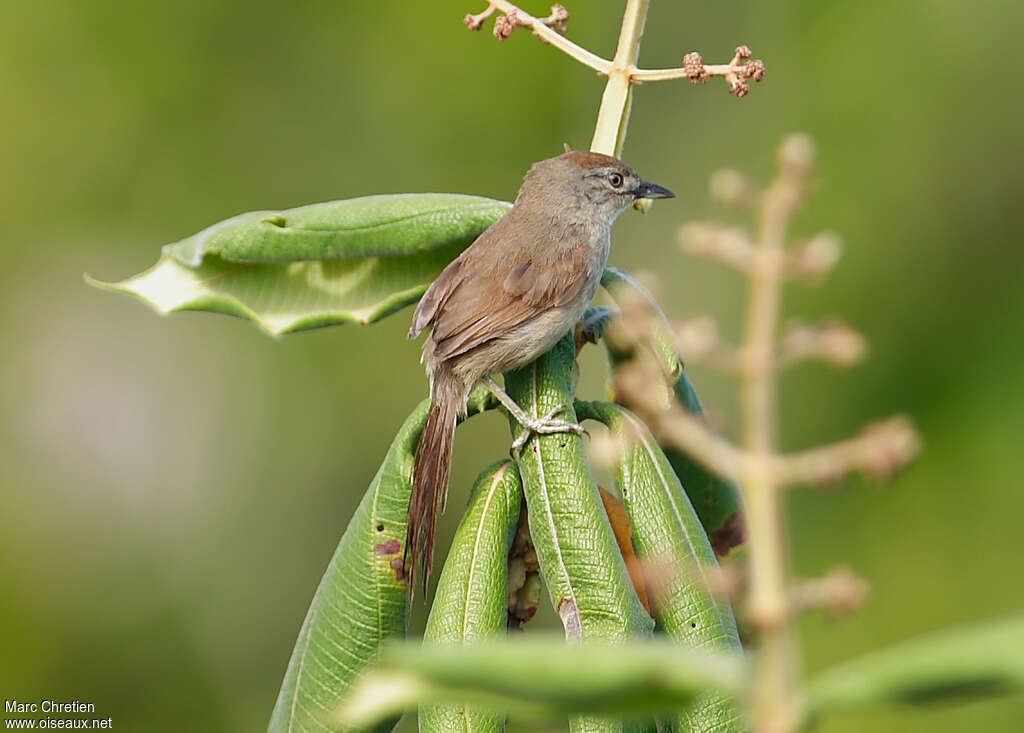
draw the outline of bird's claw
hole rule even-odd
[[[555,415],[567,409],[565,404],[557,406],[540,418],[529,418],[521,423],[523,430],[512,444],[510,453],[513,458],[518,458],[522,448],[533,435],[544,435],[570,432],[578,435],[589,434],[581,424],[561,419],[556,419]]]

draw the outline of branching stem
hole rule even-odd
[[[758,230],[754,238],[715,226],[690,227],[690,249],[713,254],[743,271],[751,280],[744,342],[734,349],[719,342],[714,325],[693,336],[705,355],[722,361],[741,378],[742,442],[738,447],[715,435],[705,422],[688,413],[676,402],[665,403],[662,370],[640,358],[616,368],[615,397],[640,412],[662,441],[695,458],[720,475],[738,478],[746,501],[746,527],[749,540],[746,615],[759,632],[749,709],[756,733],[790,733],[796,729],[801,715],[796,673],[797,659],[790,623],[795,614],[822,599],[820,584],[795,595],[789,583],[786,538],[781,504],[783,491],[788,486],[831,483],[855,469],[873,477],[888,477],[912,460],[920,449],[917,435],[908,420],[896,417],[868,428],[856,438],[788,455],[778,453],[776,380],[779,367],[794,359],[818,354],[838,364],[850,364],[864,349],[857,336],[836,323],[815,329],[795,325],[780,345],[777,341],[781,308],[781,288],[789,270],[785,240],[789,220],[804,195],[813,168],[813,145],[804,135],[787,137],[780,149],[777,178],[759,198]],[[620,350],[628,353],[657,338],[652,317],[644,317],[649,304],[621,301],[620,329],[610,329],[606,336],[623,340]],[[857,594],[838,594],[837,607]]]
[[[791,730],[796,713],[794,704],[795,658],[791,634],[787,621],[789,606],[785,536],[777,475],[766,469],[776,452],[776,379],[773,362],[782,283],[782,258],[786,222],[796,200],[785,177],[781,176],[761,199],[760,230],[754,248],[764,266],[752,269],[746,332],[743,349],[756,366],[742,372],[742,442],[754,461],[739,477],[747,502],[750,592],[747,611],[760,629],[753,694],[753,715],[760,733],[784,733]]]
[[[711,430],[704,420],[688,413],[676,404],[665,410],[659,402],[661,393],[648,388],[657,375],[644,374],[631,380],[628,368],[616,376],[615,389],[625,402],[639,411],[662,442],[693,457],[721,476],[765,475],[778,492],[791,487],[831,484],[854,472],[860,472],[872,478],[887,479],[916,457],[921,447],[916,432],[908,418],[897,416],[868,426],[856,437],[788,454],[766,454],[737,447]]]
[[[576,44],[547,26],[538,19],[522,10],[512,3],[505,0],[490,0],[488,8],[480,15],[486,18],[496,9],[508,15],[515,14],[518,24],[528,28],[542,40],[548,43],[585,65],[606,76],[612,68],[612,62],[597,55]]]
[[[592,151],[620,157],[627,128],[634,85],[645,82],[688,78],[695,83],[705,82],[712,76],[724,77],[734,95],[741,97],[750,91],[745,79],[762,80],[765,66],[759,61],[747,61],[751,54],[747,46],[738,46],[730,64],[704,65],[699,54],[691,53],[684,58],[684,66],[672,69],[640,70],[636,64],[649,6],[649,0],[627,0],[615,57],[609,61],[572,42],[560,33],[568,14],[562,6],[554,6],[551,18],[541,19],[531,15],[507,0],[488,0],[488,7],[480,13],[467,15],[464,22],[472,30],[479,30],[485,21],[497,11],[505,14],[496,21],[495,33],[502,41],[518,26],[527,27],[538,37],[588,67],[608,77],[591,146]],[[557,25],[555,11],[561,13],[559,30],[550,26]]]

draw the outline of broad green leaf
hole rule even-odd
[[[654,624],[636,595],[603,506],[580,436],[570,433],[534,436],[524,446],[517,461],[524,489],[531,535],[551,600],[563,624],[568,641],[588,643],[600,639],[621,641],[650,633]],[[570,334],[545,355],[527,367],[505,374],[507,392],[528,414],[540,417],[559,405],[568,406],[558,417],[574,421],[571,371],[575,355],[574,341]],[[623,731],[623,723],[603,719],[577,718],[572,721],[573,731]],[[514,419],[509,419],[515,436],[523,429]]]
[[[745,541],[742,511],[742,497],[739,488],[731,478],[719,476],[695,459],[671,447],[664,447],[665,453],[679,478],[717,554],[723,556]],[[632,302],[648,309],[651,328],[647,338],[647,354],[658,363],[675,397],[689,413],[704,417],[704,409],[684,369],[682,356],[668,320],[649,292],[627,272],[607,267],[601,282],[617,302]],[[633,358],[634,354],[621,352],[608,343],[613,368],[624,360]]]
[[[506,459],[487,468],[478,477],[472,492],[468,509],[459,526],[440,577],[424,635],[424,644],[461,646],[467,643],[503,635],[506,629],[508,596],[507,561],[520,513],[521,487],[517,467]],[[459,703],[455,705],[428,705],[419,710],[419,729],[425,733],[499,733],[505,729],[504,716]]]
[[[742,648],[730,605],[709,595],[705,576],[708,569],[717,567],[717,560],[701,524],[668,460],[646,426],[634,415],[619,405],[603,402],[576,402],[577,414],[586,419],[595,419],[608,426],[618,445],[616,480],[633,528],[633,545],[638,556],[657,578],[649,590],[658,629],[684,645],[696,649],[716,649],[741,654]],[[743,731],[742,715],[734,700],[718,696],[703,696],[671,725],[671,729],[696,733]]]
[[[826,671],[810,684],[806,691],[807,714],[812,718],[838,710],[862,708],[895,703],[920,704],[986,696],[1024,692],[1024,614],[938,632],[862,656]]]
[[[113,284],[86,278],[94,286],[139,297],[161,313],[189,310],[211,311],[250,319],[271,335],[348,322],[371,323],[417,300],[440,270],[508,209],[510,204],[480,197],[446,194],[410,194],[368,197],[312,205],[284,211],[252,212],[218,223],[189,238],[165,247],[159,263],[145,272]]]
[[[735,655],[688,650],[668,641],[639,640],[615,645],[599,642],[565,647],[560,639],[541,636],[482,642],[462,648],[401,645],[386,648],[379,665],[368,672],[353,687],[337,715],[351,725],[367,725],[390,718],[415,705],[434,703],[468,703],[528,720],[562,720],[566,715],[587,716],[586,720],[607,721],[680,709],[693,702],[696,696],[710,692],[731,696],[739,695],[747,672],[743,660]]]
[[[379,644],[386,639],[404,637],[406,617],[406,593],[403,558],[414,451],[429,408],[429,400],[423,400],[402,425],[371,485],[353,516],[320,583],[299,634],[269,726],[269,733],[315,731],[349,731],[355,729],[330,722],[329,714],[361,670],[377,658]],[[372,731],[389,731],[398,722],[396,718],[376,722]]]
[[[182,241],[166,246],[163,251],[185,265],[196,267],[209,254],[232,262],[289,263],[301,260],[317,261],[416,254],[459,241],[471,240],[504,214],[510,204],[476,196],[427,193],[370,196],[309,205],[282,211],[261,211],[246,213],[216,224]]]

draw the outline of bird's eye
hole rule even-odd
[[[623,177],[618,173],[611,173],[608,179],[613,188],[617,188],[621,187],[623,183]]]

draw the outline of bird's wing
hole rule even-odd
[[[565,306],[577,297],[589,275],[585,249],[582,244],[560,245],[558,251],[543,253],[543,259],[528,257],[525,252],[517,258],[485,262],[486,250],[482,250],[478,261],[464,261],[451,275],[443,287],[444,296],[429,306],[433,323],[434,357],[445,359],[465,353],[490,340],[505,335],[551,308]]]
[[[411,339],[416,338],[425,327],[433,321],[438,309],[455,287],[459,285],[464,260],[462,255],[450,263],[434,281],[422,297],[415,310],[412,323],[407,337]]]

